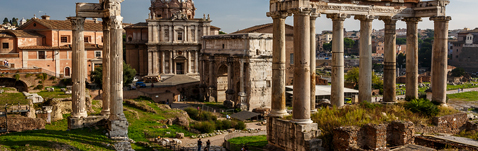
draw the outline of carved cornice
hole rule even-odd
[[[351,17],[351,15],[345,14],[344,14],[327,14],[327,18],[329,18],[333,20],[334,21],[346,21],[344,20]]]
[[[304,8],[300,7],[298,8],[291,9],[290,8],[289,13],[291,13],[295,15],[299,15],[303,16],[310,15],[312,10],[313,9],[308,8]]]
[[[373,21],[373,20],[378,18],[378,16],[370,15],[355,15],[354,19],[357,20],[369,22]]]
[[[391,25],[396,26],[396,22],[401,19],[399,18],[392,17],[386,16],[387,17],[383,16],[385,17],[379,17],[379,20],[382,20],[385,24],[386,25]]]
[[[438,21],[447,22],[451,20],[452,20],[451,16],[434,16],[430,17],[431,22],[432,21],[436,21],[434,22]]]
[[[401,20],[408,23],[415,23],[415,24],[422,21],[421,17],[409,17],[405,18]]]
[[[283,11],[278,11],[274,12],[267,12],[266,14],[267,16],[272,18],[275,19],[285,19],[289,16],[291,16],[291,14],[287,12]]]
[[[69,19],[72,25],[72,30],[84,31],[84,27],[85,19],[84,17],[71,17],[67,18]]]

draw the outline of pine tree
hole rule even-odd
[[[18,22],[18,18],[13,17],[11,21],[11,25],[13,26],[17,26],[18,24],[17,20]]]
[[[5,24],[9,23],[9,21],[7,17],[5,17],[3,21],[3,24]]]

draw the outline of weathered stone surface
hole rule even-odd
[[[440,117],[435,117],[432,119],[432,123],[437,126],[436,130],[440,131],[437,133],[451,133],[455,134],[459,132],[464,129],[464,127],[468,119],[467,118],[467,114],[465,113],[456,113],[458,114],[444,116]]]
[[[178,133],[177,135],[176,133],[176,138],[181,139],[185,138],[184,137],[184,133]]]
[[[415,129],[414,123],[410,121],[393,121],[392,123],[388,125],[387,132],[387,143],[388,143],[394,146],[399,146],[409,144],[413,144],[414,141]]]
[[[106,125],[107,119],[109,117],[103,116],[87,116],[89,117],[80,118],[68,117],[68,128],[71,129],[77,129],[87,127],[98,126],[102,125]]]
[[[467,121],[466,126],[466,130],[469,131],[478,131],[478,125],[477,121]]]
[[[44,129],[45,127],[45,120],[44,120],[40,118],[33,118],[15,117],[9,117],[8,119],[7,117],[8,127],[8,131],[11,132],[18,132],[30,130]],[[4,120],[3,118],[0,120]]]
[[[232,100],[227,100],[225,101],[224,101],[223,105],[227,108],[234,108],[235,104]]]
[[[189,129],[189,119],[188,121],[187,117],[179,116],[178,118],[177,116],[173,123],[177,125],[179,125],[185,128]]]
[[[267,117],[267,138],[272,149],[273,148],[278,148],[286,150],[293,150],[302,151],[309,150],[312,148],[321,148],[321,141],[317,140],[317,138],[320,134],[320,130],[318,128],[316,123],[306,124],[299,124],[286,120],[271,117]]]

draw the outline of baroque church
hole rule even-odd
[[[211,26],[211,20],[209,16],[203,15],[203,18],[194,18],[196,9],[193,0],[151,0],[150,12],[146,21],[134,24],[125,28],[126,34],[126,40],[124,44],[126,48],[125,58],[127,63],[131,65],[141,76],[158,76],[167,77],[180,74],[199,78],[199,58],[201,47],[201,37],[209,35],[218,35],[220,28]]]

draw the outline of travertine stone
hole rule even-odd
[[[110,62],[111,62],[110,55],[110,22],[109,18],[103,18],[103,40],[102,69],[102,93],[103,91],[102,98],[102,104],[103,108],[101,114],[104,115],[109,115],[110,113],[110,102],[111,96],[110,89],[111,85],[110,78],[110,69],[111,71]]]
[[[315,22],[316,24],[316,18],[317,18],[319,14],[312,13],[310,16],[310,82],[310,107],[311,113],[313,113],[317,112],[316,105],[315,89],[316,81],[316,27]]]
[[[293,94],[293,122],[301,124],[313,123],[311,122],[310,115],[310,64],[310,10],[297,10],[293,12],[294,14],[294,70],[293,81],[294,79],[293,87],[294,85]]]
[[[383,101],[386,102],[395,102],[396,100],[396,22],[397,20],[390,17],[380,18],[384,21],[385,25],[384,50],[385,48],[384,55],[384,81],[383,88],[384,92]]]
[[[72,110],[71,117],[76,118],[87,117],[87,112],[85,108],[86,106],[85,98],[86,94],[85,87],[85,81],[87,73],[86,72],[86,63],[84,43],[84,26],[85,18],[81,17],[70,17],[69,19],[72,24],[73,39],[72,40],[72,79],[73,83],[72,92],[73,90],[72,97]]]
[[[430,20],[434,21],[434,28],[435,28],[432,58],[432,83],[431,81],[432,87],[432,101],[438,102],[442,104],[442,105],[446,105],[446,94],[447,86],[446,82],[447,78],[447,65],[448,59],[447,61],[448,55],[447,51],[448,49],[448,23],[452,18],[448,16],[435,16],[430,18]]]
[[[214,56],[210,56],[209,59],[209,89],[208,93],[209,92],[208,98],[209,100],[207,101],[212,102],[216,102],[216,100],[215,95],[213,95],[215,91],[216,87],[216,81],[214,75],[214,69],[215,71],[214,64]]]
[[[372,102],[371,96],[372,88],[371,89],[372,83],[372,40],[371,36],[372,32],[372,21],[374,20],[374,16],[368,16],[363,15],[359,16],[355,16],[355,20],[360,20],[361,27],[360,25],[360,58],[359,63],[360,61],[359,68],[359,101],[362,102],[366,101],[368,102]]]
[[[172,62],[173,58],[172,55],[173,57],[173,51],[171,51],[173,50],[169,51],[169,74],[173,74],[173,60]]]
[[[165,74],[166,73],[165,68],[165,55],[166,51],[161,51],[161,62],[162,60],[161,65],[161,74]]]
[[[405,18],[404,20],[407,24],[407,40],[406,71],[406,98],[409,99],[413,99],[418,98],[418,30],[417,26],[419,21],[421,21],[421,18],[418,18],[415,17],[411,18]]]
[[[272,106],[271,112],[269,116],[277,117],[281,117],[288,114],[286,110],[285,82],[285,71],[286,53],[285,40],[286,42],[285,33],[285,20],[288,14],[284,12],[282,13],[278,13],[271,15],[273,22],[273,48],[272,71],[272,88],[271,103],[272,101],[271,108]]]
[[[128,123],[126,118],[123,112],[123,55],[123,50],[122,31],[123,33],[122,23],[123,17],[119,16],[114,16],[110,18],[111,20],[111,32],[110,30],[111,40],[111,87],[111,113],[109,119],[109,134],[111,138],[118,137],[128,137]],[[116,6],[120,8],[120,3],[116,3]]]
[[[341,108],[344,104],[344,43],[343,24],[344,20],[350,16],[343,14],[328,14],[326,18],[331,18],[333,21],[333,31],[332,54],[333,52],[332,61],[332,74],[331,81],[332,79],[331,92],[331,104]]]
[[[198,71],[199,64],[198,63],[199,57],[198,59],[199,56],[198,51],[195,51],[195,65],[194,63],[195,67],[195,71],[194,69],[195,73],[198,73],[199,69]]]

